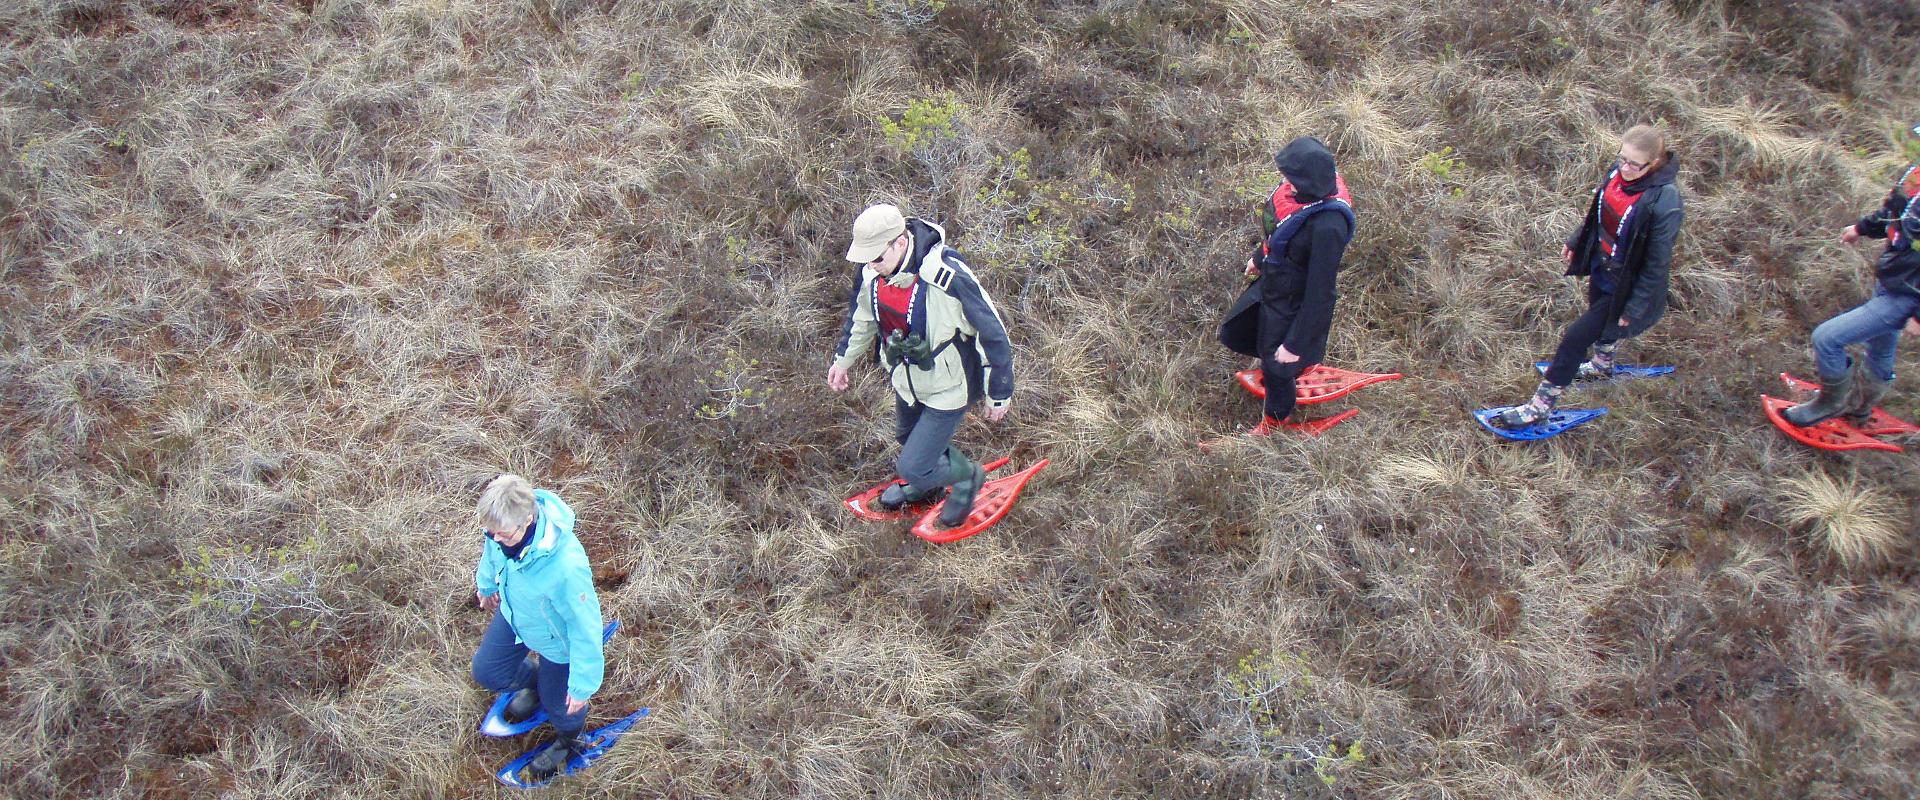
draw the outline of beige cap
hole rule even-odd
[[[852,262],[862,264],[869,263],[878,258],[891,242],[906,231],[905,220],[899,208],[890,204],[879,204],[865,209],[854,221],[852,243],[845,257]]]

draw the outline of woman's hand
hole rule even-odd
[[[1254,259],[1250,257],[1246,263],[1244,271],[1244,275],[1249,279],[1256,279],[1259,275],[1259,270]]]
[[[1288,350],[1284,343],[1275,350],[1274,357],[1277,362],[1284,364],[1291,364],[1299,361],[1300,357]]]
[[[485,595],[476,591],[476,598],[481,609],[488,611],[497,611],[500,604],[500,599],[498,593],[491,595]]]
[[[1842,243],[1850,245],[1858,241],[1861,236],[1856,226],[1850,225],[1842,231],[1841,238]]]
[[[848,370],[837,365],[830,367],[827,376],[827,384],[832,391],[839,392],[846,390],[850,382]]]
[[[1906,322],[1903,330],[1905,334],[1920,336],[1920,318],[1914,318],[1910,317]]]
[[[1573,254],[1570,248],[1563,245],[1563,261],[1570,266],[1573,258]]]
[[[566,714],[571,715],[578,714],[587,707],[588,702],[583,700],[576,700],[569,693],[566,698]]]

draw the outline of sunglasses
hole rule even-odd
[[[897,238],[889,242],[884,250],[867,264],[877,267],[885,260],[888,254],[899,240]]]

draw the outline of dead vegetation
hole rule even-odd
[[[492,797],[488,771],[518,749],[472,733],[485,700],[464,675],[484,619],[469,597],[477,539],[463,521],[480,482],[503,468],[534,476],[575,505],[607,610],[625,620],[597,714],[644,703],[658,713],[570,793],[592,797],[1897,798],[1920,794],[1920,597],[1912,516],[1920,479],[1904,455],[1812,453],[1766,427],[1754,400],[1780,369],[1805,369],[1808,329],[1865,294],[1864,252],[1835,244],[1837,229],[1885,190],[1893,125],[1920,116],[1919,12],[1906,2],[1558,2],[1417,4],[1402,0],[1143,0],[1139,2],[434,0],[253,2],[38,0],[0,8],[0,714],[6,794],[84,797]],[[969,449],[1054,460],[1007,524],[947,548],[847,520],[836,500],[889,468],[883,383],[831,397],[821,385],[847,282],[844,229],[861,206],[885,198],[946,223],[1012,321],[1021,387],[1010,424],[962,429]],[[1334,144],[1361,209],[1330,360],[1410,376],[1354,397],[1366,413],[1325,438],[1197,453],[1195,439],[1253,418],[1210,331],[1234,290],[1276,144],[1308,132]],[[1594,430],[1530,448],[1499,446],[1470,427],[1466,409],[1516,397],[1580,299],[1553,256],[1621,128],[1651,116],[1680,134],[1689,207],[1669,319],[1627,357],[1680,365],[1681,378],[1595,393],[1614,412]]]

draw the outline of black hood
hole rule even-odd
[[[1296,200],[1310,202],[1333,195],[1336,191],[1336,167],[1334,158],[1323,142],[1316,137],[1298,137],[1286,145],[1275,157],[1275,164],[1294,188]]]
[[[1639,194],[1651,189],[1672,184],[1677,176],[1677,162],[1670,150],[1660,167],[1634,181],[1626,182],[1622,185],[1622,190],[1629,194]]]
[[[906,258],[901,268],[904,272],[917,273],[925,256],[934,246],[942,241],[945,232],[939,226],[917,218],[907,218],[906,225],[908,232],[912,234],[913,249]]]

